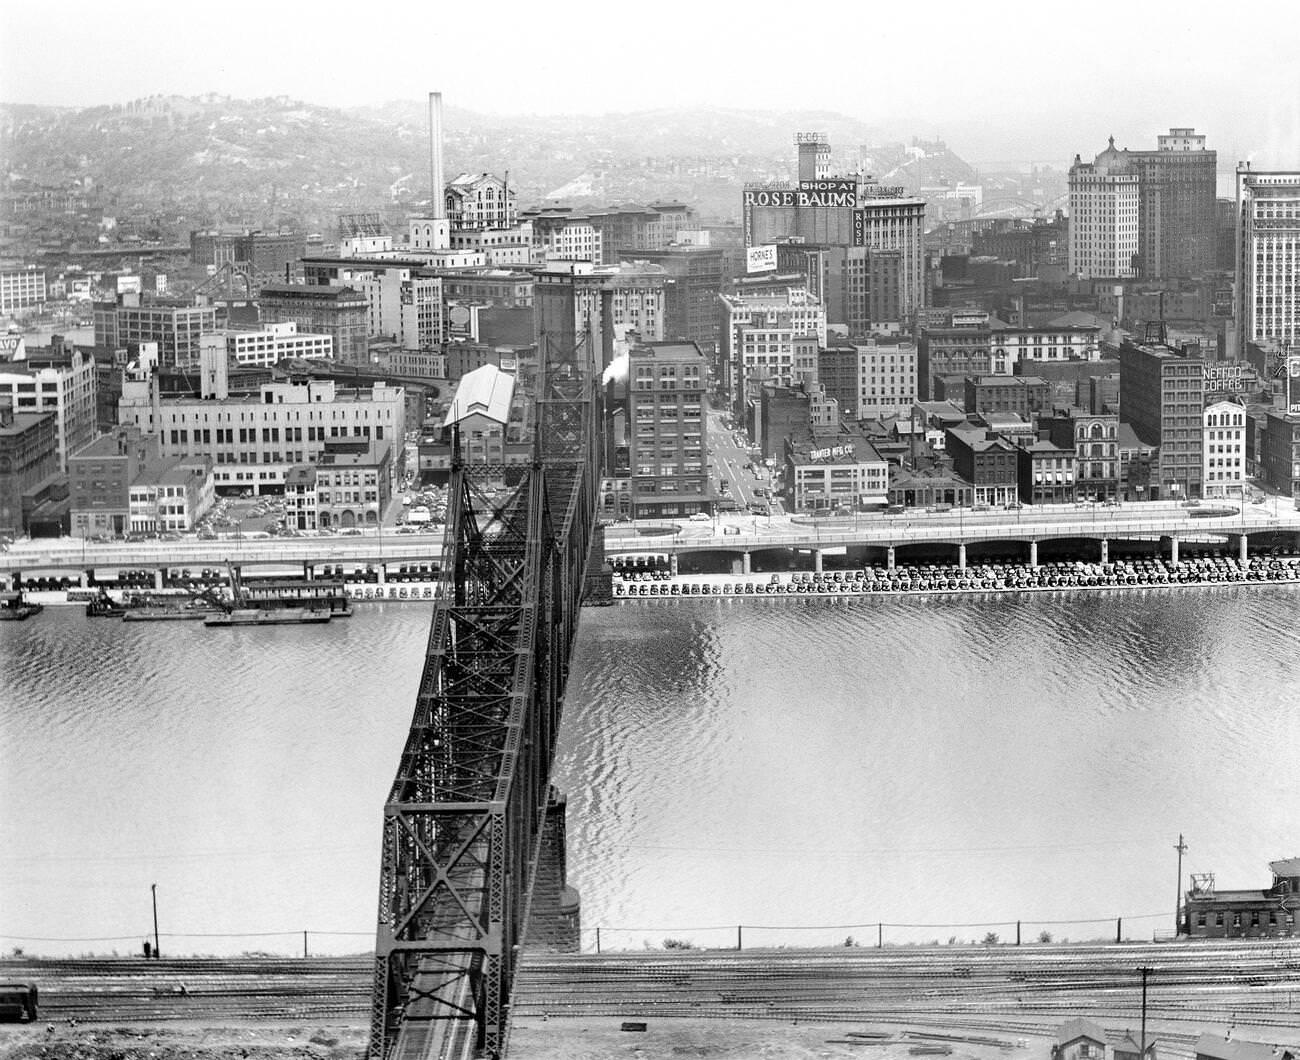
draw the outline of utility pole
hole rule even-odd
[[[1174,848],[1178,854],[1178,876],[1176,893],[1175,916],[1175,940],[1180,933],[1180,910],[1182,899],[1182,875],[1181,868],[1183,855],[1188,849],[1180,832],[1178,844]]]
[[[1143,966],[1138,969],[1142,977],[1141,1012],[1141,1023],[1139,1047],[1139,1060],[1146,1060],[1146,1024],[1147,1002],[1147,980],[1152,969],[1147,966]]]
[[[151,885],[151,891],[153,911],[154,935],[154,959],[160,959],[160,953],[158,923],[156,895],[156,882]]]

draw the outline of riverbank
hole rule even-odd
[[[801,571],[739,575],[673,575],[666,570],[614,571],[613,599],[781,596],[801,595],[830,596],[895,595],[1121,589],[1163,587],[1169,588],[1300,581],[1300,555],[1250,557],[1246,562],[1222,556],[1192,557],[1176,563],[1156,558],[1107,563],[1077,561],[1038,564],[1000,564],[968,566],[929,564],[814,572]]]

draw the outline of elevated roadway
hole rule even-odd
[[[381,569],[393,564],[437,561],[443,552],[443,533],[369,535],[320,537],[198,540],[94,543],[72,538],[22,540],[0,553],[0,582],[10,582],[14,576],[50,575],[79,577],[96,569],[152,569],[222,567],[228,562],[247,568],[270,567],[300,567],[306,570],[325,564],[373,565]]]
[[[667,555],[671,558],[700,553],[722,553],[742,557],[766,550],[791,550],[811,553],[818,562],[823,554],[854,548],[881,549],[888,558],[892,550],[909,546],[950,546],[963,563],[967,546],[1001,542],[1024,544],[1032,564],[1040,541],[1089,540],[1098,542],[1104,558],[1109,541],[1166,541],[1176,562],[1180,543],[1234,543],[1239,550],[1249,549],[1251,539],[1290,537],[1300,534],[1300,512],[1269,505],[1206,502],[1197,507],[1145,503],[1111,507],[1062,505],[979,511],[961,508],[948,511],[909,510],[898,514],[873,514],[821,519],[799,516],[732,516],[703,521],[687,520],[618,525],[605,528],[605,549],[608,556]]]

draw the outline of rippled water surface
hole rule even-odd
[[[1187,872],[1216,871],[1221,888],[1267,885],[1267,860],[1300,853],[1300,685],[1292,587],[1192,591],[917,599],[650,602],[584,611],[557,763],[557,783],[569,796],[570,880],[582,893],[584,926],[601,926],[605,945],[639,945],[673,935],[723,943],[744,923],[747,943],[837,941],[868,923],[935,925],[1169,915],[1135,922],[1143,933],[1172,923],[1178,833],[1188,835]],[[32,621],[0,625],[0,935],[0,944],[42,952],[134,950],[150,929],[149,884],[157,882],[161,927],[175,949],[199,952],[299,949],[306,929],[314,952],[355,952],[372,944],[382,804],[410,718],[430,615],[424,607],[381,605],[325,627],[237,630],[85,619],[78,608],[51,608]],[[983,935],[983,927],[890,928],[897,938]],[[1058,935],[1105,935],[1114,925],[1053,925]]]

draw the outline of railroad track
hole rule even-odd
[[[1019,1035],[1051,1034],[1067,1017],[1088,1016],[1109,1027],[1136,1027],[1140,1014],[1139,966],[1149,965],[1148,1020],[1188,1037],[1215,1025],[1283,1031],[1300,1029],[1300,942],[1192,943],[1117,946],[949,947],[844,950],[702,951],[561,955],[524,953],[511,1006],[515,1017],[561,1016],[606,1017],[638,1015],[831,1022],[865,1021],[902,1028],[920,1025]],[[341,1019],[363,1022],[370,1016],[373,964],[369,956],[352,958],[122,959],[5,960],[0,966],[2,977],[40,984],[42,1019],[99,1022],[231,1021]]]
[[[41,1018],[48,1021],[127,1022],[355,1019],[362,1022],[369,1017],[373,964],[369,957],[338,959],[178,959],[174,960],[112,959],[6,960],[0,964],[0,976],[37,983],[40,989]]]
[[[705,952],[563,956],[525,954],[512,1000],[515,1017],[656,1015],[662,1017],[729,1018],[956,1026],[1021,1034],[1050,1034],[1067,1018],[1087,1015],[1108,1026],[1136,1027],[1141,1014],[1138,966],[1152,966],[1147,1019],[1169,1028],[1186,1027],[1189,1036],[1206,1027],[1229,1024],[1290,1031],[1300,1028],[1300,941],[1247,946],[1236,944],[1183,944],[966,949],[951,947],[835,951]]]

